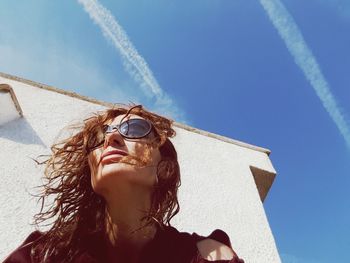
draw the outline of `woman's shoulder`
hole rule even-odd
[[[34,231],[27,237],[21,245],[17,248],[5,259],[3,263],[31,263],[31,249],[33,246],[34,242],[40,238],[43,234],[42,232],[38,231]]]
[[[243,259],[240,259],[232,247],[230,239],[227,233],[220,229],[215,229],[210,235],[206,236],[202,236],[195,233],[192,234],[196,241],[197,251],[197,255],[193,262],[194,263],[218,262],[225,263],[223,262],[230,263],[244,263]]]
[[[230,239],[227,233],[220,229],[215,229],[211,234],[207,236],[203,236],[198,234],[194,232],[192,234],[185,232],[181,232],[176,229],[172,227],[167,227],[166,231],[170,240],[172,240],[173,245],[177,247],[180,251],[187,251],[187,253],[191,258],[191,263],[204,263],[208,262],[233,263],[243,263],[244,261],[238,257],[235,251],[233,250]]]

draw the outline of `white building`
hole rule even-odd
[[[233,246],[238,255],[248,263],[279,263],[280,259],[275,243],[262,203],[267,194],[276,174],[269,158],[269,150],[213,134],[180,124],[175,123],[177,135],[173,140],[178,152],[182,178],[182,184],[179,191],[180,213],[173,219],[172,224],[181,231],[194,232],[203,235],[208,235],[216,228],[222,229],[229,234]],[[7,74],[0,73],[0,197],[1,210],[0,217],[0,260],[4,259],[10,252],[20,245],[34,228],[30,224],[34,215],[39,211],[39,206],[29,193],[35,193],[34,187],[41,184],[42,167],[38,167],[33,160],[42,154],[48,154],[50,145],[54,142],[59,131],[66,125],[86,117],[91,113],[113,105],[106,103]]]

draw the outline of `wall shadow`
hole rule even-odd
[[[9,122],[2,125],[0,125],[0,138],[5,138],[15,142],[28,145],[31,144],[40,145],[44,147],[46,147],[45,143],[44,143],[30,124],[25,118],[19,118],[17,119]]]

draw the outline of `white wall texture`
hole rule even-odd
[[[202,235],[208,235],[216,228],[222,229],[229,234],[232,244],[237,253],[248,263],[280,262],[278,252],[252,175],[249,166],[254,166],[263,170],[275,173],[274,169],[266,153],[252,149],[247,148],[180,128],[176,128],[177,134],[173,141],[178,152],[182,178],[182,184],[179,191],[180,213],[173,219],[172,224],[180,230],[188,232],[195,232]],[[39,206],[29,193],[36,193],[34,187],[41,183],[42,169],[31,159],[50,152],[49,148],[60,130],[69,123],[83,119],[93,112],[104,109],[103,106],[72,97],[25,84],[21,82],[0,77],[0,83],[8,84],[13,88],[23,112],[24,117],[0,126],[0,202],[1,206],[0,221],[0,260],[2,260],[23,241],[35,227],[30,225],[33,215],[38,212]],[[5,105],[0,105],[0,111],[5,111]]]

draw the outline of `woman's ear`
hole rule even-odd
[[[157,174],[158,180],[165,180],[172,176],[173,170],[173,162],[167,158],[163,158],[158,162],[157,169]]]

